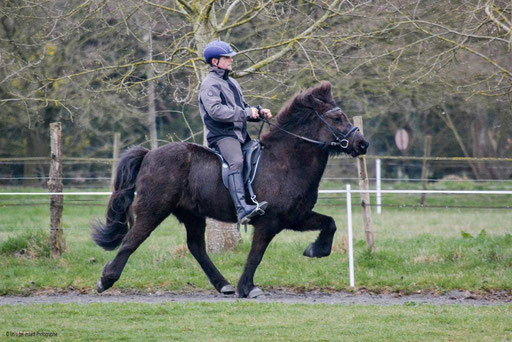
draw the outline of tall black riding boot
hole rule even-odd
[[[228,176],[228,185],[229,191],[235,207],[237,213],[238,221],[242,224],[248,223],[250,219],[257,215],[263,215],[265,210],[267,206],[267,202],[261,202],[257,205],[252,205],[247,203],[245,199],[245,191],[242,176],[239,171],[233,171]]]

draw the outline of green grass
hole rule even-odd
[[[353,306],[288,304],[274,303],[254,303],[240,301],[229,303],[178,303],[152,304],[129,303],[121,304],[65,304],[0,306],[0,321],[3,337],[9,332],[32,332],[57,333],[51,340],[59,341],[82,340],[104,341],[117,340],[161,341],[165,340],[180,341],[202,340],[215,341],[243,340],[248,341],[290,341],[321,341],[344,340],[372,341],[379,340],[475,340],[508,340],[512,338],[512,309],[511,305],[490,307],[413,305],[391,306]],[[11,337],[13,341],[21,337]]]
[[[29,257],[50,257],[50,239],[47,231],[39,230],[33,230],[27,230],[20,234],[9,238],[0,244],[0,254],[13,256],[18,255],[25,255]]]
[[[377,253],[373,255],[366,252],[360,209],[354,200],[355,268],[356,286],[378,291],[401,291],[410,292],[420,290],[446,291],[454,289],[481,291],[501,289],[512,291],[512,210],[384,208],[382,215],[373,215]],[[93,289],[104,265],[115,253],[103,251],[92,242],[89,236],[89,222],[96,217],[103,217],[108,197],[89,197],[65,197],[63,224],[68,251],[61,260],[55,260],[31,254],[20,255],[15,252],[0,254],[0,294],[22,294],[41,290],[74,288],[88,291]],[[255,282],[264,287],[284,287],[298,289],[326,289],[349,290],[346,248],[346,207],[335,198],[319,202],[316,210],[334,217],[338,226],[333,254],[327,258],[309,259],[302,256],[303,249],[318,236],[316,232],[300,233],[285,231],[278,235],[270,245],[256,274]],[[166,220],[136,252],[130,259],[121,278],[113,288],[143,291],[213,289],[197,263],[188,252],[182,254],[186,242],[184,228],[172,217]],[[48,231],[49,215],[48,199],[28,197],[0,198],[0,249],[14,239],[27,239],[27,233],[41,229]],[[241,273],[249,250],[251,229],[243,234],[244,243],[232,252],[215,255],[211,258],[230,282],[235,285]],[[471,205],[479,205],[484,198],[472,199]],[[8,204],[45,204],[26,206],[2,206]],[[399,194],[385,200],[400,202]]]

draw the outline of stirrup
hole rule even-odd
[[[242,224],[246,224],[250,222],[250,220],[256,216],[260,215],[260,216],[265,214],[265,210],[269,203],[265,202],[260,203],[262,204],[258,203],[256,208],[251,212],[245,216],[243,218],[239,219],[239,223]]]
[[[251,201],[257,206],[255,210],[257,211],[259,215],[263,215],[265,214],[265,210],[268,205],[268,203],[264,201],[262,202],[261,203],[256,200],[256,196],[253,192],[252,194],[252,187],[250,188],[251,196]]]
[[[268,205],[268,203],[266,202],[262,202],[262,204],[259,202],[256,203],[257,207],[255,210],[260,216],[265,214],[265,210]]]

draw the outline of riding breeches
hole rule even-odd
[[[230,170],[243,172],[243,156],[240,141],[231,137],[227,137],[220,140],[216,143],[216,146],[219,151],[228,164]]]

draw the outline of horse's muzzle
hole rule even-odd
[[[369,142],[359,133],[354,139],[353,143],[351,147],[352,151],[351,155],[354,157],[361,155],[366,154],[367,150],[369,146]]]
[[[360,154],[366,154],[367,150],[369,146],[369,142],[365,140],[361,140],[358,145],[358,149],[360,150]]]

